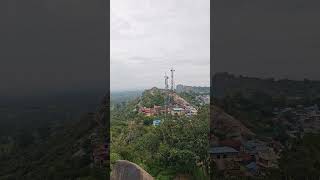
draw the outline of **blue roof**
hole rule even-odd
[[[215,154],[226,153],[238,153],[238,151],[231,147],[225,146],[221,146],[223,147],[214,147],[209,149],[209,153]]]
[[[257,169],[257,164],[254,162],[249,163],[247,166],[246,164],[246,168],[251,169]]]
[[[153,120],[153,125],[156,126],[160,125],[161,121],[162,120]]]
[[[244,143],[244,146],[247,148],[255,148],[256,147],[258,143],[252,140],[250,141],[246,141],[248,142]]]

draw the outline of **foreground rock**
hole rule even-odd
[[[120,160],[116,162],[111,173],[111,180],[154,180],[154,178],[144,170],[142,168],[135,164],[125,160]]]

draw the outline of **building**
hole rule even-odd
[[[209,149],[209,152],[211,160],[213,160],[217,166],[218,169],[220,170],[233,169],[238,169],[234,167],[238,164],[236,163],[238,160],[239,151],[231,147],[224,146],[221,146],[217,147],[213,147]]]
[[[240,140],[226,139],[227,140],[223,140],[219,141],[219,145],[222,146],[232,147],[233,148],[237,150],[238,151],[240,151],[242,144]]]
[[[164,109],[160,106],[158,106],[154,105],[153,110],[155,114],[160,114],[162,111]]]
[[[160,106],[157,106],[155,104],[153,108],[141,107],[140,106],[139,112],[144,114],[144,115],[149,117],[152,116],[158,115],[165,112],[165,109]]]
[[[139,109],[139,112],[145,114],[143,115],[150,117],[148,116],[152,116],[156,113],[155,112],[153,108],[149,108],[143,107]]]
[[[159,126],[161,122],[161,120],[153,120],[153,126]]]
[[[251,140],[244,143],[244,151],[247,153],[251,155],[255,155],[259,152],[265,152],[269,150],[269,147],[263,142],[258,141],[254,140]]]
[[[183,108],[172,108],[171,113],[173,115],[180,115],[178,116],[184,115],[185,112]]]
[[[265,168],[277,168],[278,166],[277,160],[279,159],[279,156],[275,154],[275,152],[274,151],[270,149],[269,151],[265,152],[258,152],[257,159],[257,163],[260,167]]]
[[[237,156],[239,155],[239,151],[238,151],[235,149],[231,147],[225,146],[222,146],[218,147],[214,147],[209,150],[210,157],[212,157],[214,159],[232,159]]]
[[[258,167],[256,163],[257,162],[252,162],[250,163],[245,166],[248,172],[252,175],[256,175],[258,171]]]
[[[196,115],[198,113],[197,109],[196,109],[193,107],[190,108],[190,112],[192,115]]]

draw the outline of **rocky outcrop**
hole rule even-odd
[[[111,180],[154,180],[154,178],[139,166],[131,162],[124,160],[120,160],[116,162],[111,173]]]
[[[224,133],[227,135],[233,135],[241,139],[244,137],[253,136],[255,135],[252,131],[242,124],[241,121],[238,120],[226,113],[221,109],[213,105],[211,105],[211,110],[210,108],[211,114],[211,118],[210,129],[214,131],[212,132],[217,132],[219,131]]]
[[[172,103],[177,104],[183,107],[190,106],[190,103],[188,102],[184,99],[175,93],[173,93],[169,95],[171,96],[173,101]]]

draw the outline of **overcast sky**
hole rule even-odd
[[[209,86],[210,79],[210,0],[117,0],[111,0],[111,62],[110,66],[111,70],[111,80],[110,82],[111,90],[122,90],[150,88],[154,86],[164,88],[164,80],[163,76],[166,71],[169,76],[171,66],[175,69],[176,84],[180,84],[202,86]]]
[[[224,71],[251,76],[280,78],[299,79],[307,78],[320,80],[320,73],[319,69],[320,65],[320,1],[312,0],[232,0],[214,0],[213,19],[214,23],[213,40],[214,54],[212,71]]]
[[[107,11],[104,0],[34,0],[30,1],[22,0],[0,0],[0,7],[0,95],[23,95],[70,91],[97,89],[108,89],[107,68],[108,63],[107,58],[107,41],[106,20],[104,16]]]

